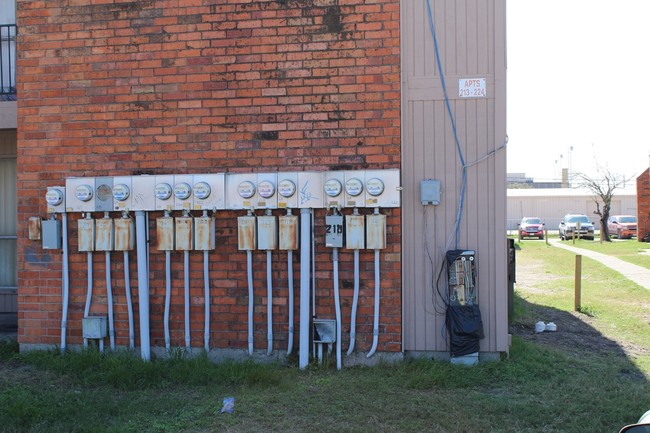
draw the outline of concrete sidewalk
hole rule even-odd
[[[591,258],[620,273],[627,278],[650,291],[650,269],[645,268],[619,259],[615,257],[585,249],[573,247],[571,242],[563,241],[556,239],[549,239],[549,243],[553,246],[568,250],[580,255]]]

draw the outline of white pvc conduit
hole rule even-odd
[[[247,269],[248,291],[249,306],[248,311],[248,347],[249,355],[253,355],[254,348],[253,327],[254,298],[253,280],[252,259],[252,251],[247,249]]]
[[[87,274],[87,294],[85,306],[84,311],[84,317],[89,317],[91,302],[92,298],[93,284],[93,270],[92,266],[93,260],[93,256],[92,251],[88,251],[87,254],[88,267]],[[84,347],[87,348],[88,346],[88,339],[84,337]]]
[[[273,338],[272,315],[272,251],[267,249],[267,356],[271,356],[273,349]]]
[[[310,209],[301,209],[300,224],[300,253],[300,317],[299,346],[299,369],[305,369],[309,363],[310,311],[310,272],[311,238]]]
[[[184,311],[185,333],[185,346],[188,351],[191,347],[190,322],[190,304],[189,269],[189,250],[184,250]]]
[[[136,211],[136,233],[137,255],[138,283],[139,306],[140,314],[139,318],[140,324],[140,334],[141,356],[143,360],[150,361],[150,346],[149,303],[148,255],[147,238],[148,225],[146,223],[145,211]]]
[[[165,298],[164,321],[164,330],[165,346],[168,353],[170,349],[170,342],[169,319],[170,313],[171,291],[171,251],[166,249],[165,254],[165,258],[166,292]]]
[[[333,248],[333,268],[334,290],[336,321],[336,352],[337,370],[341,370],[341,324],[342,324],[339,292],[338,257],[338,248]]]
[[[127,304],[128,321],[129,331],[129,346],[132,351],[135,347],[134,321],[133,316],[133,309],[131,296],[130,277],[130,271],[129,266],[130,262],[128,250],[123,252],[124,264],[125,292]]]
[[[61,346],[60,348],[61,352],[65,352],[66,348],[67,318],[68,314],[69,294],[69,261],[68,240],[67,217],[67,213],[62,213],[62,230],[63,234],[62,257],[62,309],[61,332]]]
[[[380,252],[379,248],[374,250],[375,254],[375,273],[374,271],[375,279],[374,308],[373,340],[372,346],[370,351],[368,352],[367,357],[368,358],[372,357],[377,349],[379,332],[379,313],[380,291]]]
[[[210,351],[210,295],[209,272],[209,259],[208,255],[209,253],[206,249],[203,253],[204,263],[204,296],[205,300],[204,313],[204,347],[206,351]]]
[[[108,312],[108,318],[109,336],[110,346],[111,350],[115,350],[115,335],[114,326],[113,303],[112,285],[111,274],[111,260],[110,251],[105,251],[105,263],[106,285],[107,296]]]
[[[359,293],[359,250],[354,248],[354,282],[353,303],[351,309],[350,336],[350,340],[349,347],[347,353],[348,356],[352,354],[355,346],[356,336],[356,316],[358,303]]]
[[[311,212],[311,254],[311,287],[313,288],[312,293],[312,319],[316,319],[316,271],[315,256],[316,254],[315,237],[313,234],[315,233],[315,212],[313,209]],[[316,349],[317,344],[312,343],[312,356],[315,358],[317,354]],[[318,345],[321,350],[323,349]]]
[[[288,342],[287,355],[291,355],[293,349],[294,327],[294,296],[293,273],[293,250],[288,250],[287,262],[288,270],[288,293],[289,301],[288,334]]]

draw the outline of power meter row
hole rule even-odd
[[[382,170],[333,171],[323,172],[298,172],[161,175],[67,178],[65,187],[49,187],[46,196],[48,213],[75,212],[85,212],[179,210],[261,209],[292,208],[366,207],[375,208],[400,207],[400,175],[398,169]]]

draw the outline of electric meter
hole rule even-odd
[[[385,186],[382,180],[378,178],[372,178],[366,182],[366,187],[367,193],[371,195],[372,196],[378,196],[382,194],[384,190]]]
[[[238,193],[242,198],[247,199],[252,198],[255,193],[256,189],[254,184],[250,181],[244,181],[239,184],[238,189]]]
[[[258,187],[257,189],[260,196],[267,199],[272,197],[273,196],[275,192],[275,188],[274,184],[270,181],[266,180],[259,182]]]
[[[196,198],[203,200],[209,197],[211,193],[211,189],[209,184],[206,182],[199,182],[195,184],[194,185],[194,194]]]
[[[172,189],[170,185],[167,183],[160,183],[155,186],[155,195],[157,199],[162,200],[167,200],[171,197],[172,193]]]
[[[75,191],[75,195],[77,199],[83,202],[87,202],[92,199],[93,195],[93,189],[88,185],[84,184],[76,187]]]
[[[129,198],[130,194],[130,188],[125,184],[118,184],[114,186],[112,191],[114,199],[121,202],[125,201]]]
[[[180,182],[174,186],[174,188],[173,192],[175,197],[180,200],[185,200],[189,198],[191,194],[192,190],[190,185],[188,183],[184,182]]]
[[[48,206],[53,207],[61,205],[64,197],[62,191],[58,189],[48,189],[47,193],[46,194],[46,201]]]
[[[296,190],[296,186],[294,182],[288,179],[283,179],[285,180],[280,181],[278,185],[278,193],[283,197],[287,198],[291,197],[295,194]]]
[[[363,189],[363,184],[359,179],[355,178],[350,178],[352,179],[348,179],[345,183],[345,189],[347,193],[351,196],[356,197],[360,195],[362,193]]]
[[[342,185],[340,181],[336,179],[330,179],[325,182],[324,189],[326,194],[330,197],[336,197],[341,194],[342,189]]]

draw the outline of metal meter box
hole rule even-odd
[[[153,190],[152,189],[155,199],[155,210],[174,210],[174,204],[175,198],[173,193],[174,191],[174,175],[157,175],[155,178],[155,182]]]
[[[319,172],[298,172],[298,192],[298,207],[302,209],[307,208],[315,209],[324,207],[325,199],[324,201],[323,180],[323,174]]]
[[[215,250],[215,217],[202,216],[194,218],[194,249],[204,251]]]
[[[112,251],[114,246],[114,226],[113,219],[109,218],[100,218],[95,221],[95,251]]]
[[[386,246],[386,216],[382,214],[372,214],[366,216],[367,221],[366,222],[367,248],[370,249],[384,249]]]
[[[261,250],[273,250],[278,248],[278,230],[276,217],[272,215],[257,216],[257,248]]]
[[[135,211],[149,211],[157,209],[156,204],[156,195],[155,193],[157,176],[145,175],[133,176],[131,179],[131,209]]]
[[[95,211],[100,212],[109,212],[113,210],[113,195],[112,191],[113,187],[113,177],[96,177],[95,180]]]
[[[47,187],[47,192],[45,197],[47,205],[47,213],[61,213],[65,212],[65,187],[59,186],[53,187]]]
[[[193,209],[193,200],[192,189],[194,182],[193,175],[174,175],[174,182],[173,192],[174,204],[174,210],[185,210],[189,211]]]
[[[175,217],[175,249],[177,250],[184,251],[193,250],[193,218],[189,216],[185,216],[181,217]]]
[[[114,251],[129,251],[134,249],[135,245],[135,229],[134,220],[131,218],[116,218],[114,221]]]
[[[199,210],[208,210],[225,209],[225,174],[193,174],[193,183],[194,209]]]
[[[323,182],[324,205],[328,208],[340,208],[345,207],[345,196],[344,192],[345,176],[344,172],[333,172],[332,171],[324,173]]]
[[[298,186],[298,173],[294,172],[281,172],[277,174],[277,194],[278,208],[298,208],[298,204],[299,194],[297,184]]]
[[[257,191],[257,175],[253,173],[247,174],[234,173],[236,174],[226,174],[226,208],[234,210],[245,209],[253,209],[256,203],[255,198]]]
[[[343,246],[343,215],[326,215],[325,219],[326,229],[326,233],[325,238],[327,247],[340,248]]]
[[[365,187],[365,171],[346,171],[344,174],[344,207],[365,207],[366,196]]]
[[[66,181],[66,189],[65,204],[67,212],[95,212],[95,178],[68,178]]]
[[[277,190],[277,173],[258,173],[257,178],[257,193],[255,197],[256,208],[265,209],[274,209],[278,207]]]
[[[251,250],[255,250],[257,245],[256,240],[257,239],[256,232],[256,220],[255,216],[251,215],[243,216],[237,218],[238,224],[238,249],[247,251]]]
[[[132,176],[119,176],[113,178],[113,210],[118,211],[128,211],[133,209],[131,203],[132,201]]]
[[[367,170],[365,174],[366,196],[366,207],[373,207],[388,208],[401,206],[401,197],[400,174],[399,169],[389,169],[387,170]]]
[[[62,228],[61,221],[55,219],[43,220],[41,224],[42,230],[42,245],[43,249],[47,250],[52,249],[62,249]]]
[[[298,215],[285,215],[283,216],[279,216],[279,250],[297,250],[299,246],[299,219]]]
[[[174,218],[166,216],[168,217],[161,217],[156,220],[157,239],[157,249],[161,251],[170,251],[175,250],[175,239],[174,226],[175,228]]]
[[[90,252],[94,251],[95,229],[95,219],[83,218],[78,220],[78,251],[83,252]]]
[[[320,344],[326,343],[327,344],[336,342],[337,331],[336,326],[336,320],[330,319],[313,319],[313,342]]]
[[[107,316],[89,316],[82,319],[82,330],[83,338],[88,339],[104,339],[107,335]]]
[[[359,214],[345,215],[346,229],[345,228],[346,247],[348,249],[364,249],[365,245],[364,216]]]

